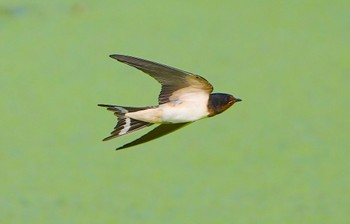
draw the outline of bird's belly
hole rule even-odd
[[[177,99],[164,104],[162,104],[157,107],[129,113],[126,114],[126,116],[134,119],[143,121],[151,123],[181,123],[192,122],[203,118],[208,116],[209,114],[207,105],[208,101],[209,95],[205,93],[190,92],[190,93],[183,94]]]
[[[205,104],[189,102],[184,102],[180,104],[167,103],[159,106],[159,110],[160,108],[162,112],[161,120],[165,123],[177,123],[192,122],[205,117],[208,115],[207,105]]]

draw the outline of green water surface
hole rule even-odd
[[[0,2],[0,90],[1,114],[0,131],[0,223],[270,223],[350,223],[350,118],[350,3],[346,1],[228,1],[72,1],[5,1]],[[137,147],[119,151],[113,149],[138,137],[147,130],[107,142],[100,141],[113,129],[116,120],[111,113],[97,107],[98,103],[138,106],[156,105],[160,87],[157,82],[141,72],[110,59],[107,55],[116,53],[131,55],[156,61],[202,75],[213,84],[215,92],[230,93],[244,100],[224,113],[212,118],[199,121],[170,135]]]

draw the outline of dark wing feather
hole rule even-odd
[[[183,126],[187,125],[191,123],[178,123],[176,124],[162,124],[158,126],[146,134],[141,137],[137,139],[118,148],[116,149],[118,150],[127,148],[144,143],[155,139],[170,133],[179,129],[180,128],[185,127]]]
[[[169,99],[173,92],[183,88],[190,87],[207,92],[208,94],[212,92],[213,88],[211,84],[201,76],[192,74],[188,72],[177,69],[169,66],[146,60],[129,56],[121,55],[111,55],[109,56],[123,63],[127,64],[136,68],[148,74],[155,79],[162,85],[162,89],[159,98],[159,104],[163,104],[171,101]]]

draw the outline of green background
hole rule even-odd
[[[0,156],[0,223],[350,223],[350,182],[349,177],[350,89],[350,18],[348,1],[192,1],[184,0],[168,2],[160,1],[5,1],[0,3],[0,87],[1,91]],[[213,84],[215,92],[230,93],[244,100],[221,115],[200,121],[170,135],[137,147],[120,151],[113,149],[138,137],[147,130],[107,142],[100,142],[113,128],[116,120],[110,112],[95,105],[102,103],[135,106],[156,105],[160,85],[143,73],[109,58],[112,53],[125,54],[153,60],[202,75]]]

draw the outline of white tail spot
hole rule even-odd
[[[131,126],[131,119],[127,117],[125,119],[125,124],[123,126],[123,130],[122,128],[118,135],[122,135],[126,134],[129,130]]]

